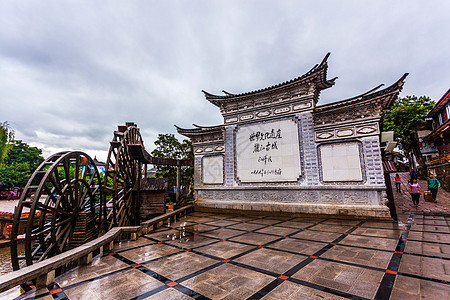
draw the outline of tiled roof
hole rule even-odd
[[[192,125],[197,128],[189,129],[178,127],[177,125],[173,125],[176,127],[178,133],[186,136],[195,135],[201,135],[207,133],[218,132],[223,130],[224,126],[225,125],[209,126],[199,126],[195,124]]]
[[[439,112],[441,108],[445,107],[450,100],[450,88],[442,97],[434,107],[429,113],[428,116],[431,117],[435,115]]]
[[[315,110],[316,112],[331,109],[349,105],[357,103],[363,101],[380,97],[384,97],[382,105],[383,109],[390,107],[395,100],[398,94],[401,90],[403,86],[405,78],[410,74],[406,72],[402,77],[393,84],[385,89],[379,90],[383,85],[383,84],[380,85],[360,95],[351,98],[328,104],[317,106]]]
[[[330,80],[326,80],[327,70],[327,60],[330,54],[331,53],[327,53],[327,54],[320,64],[316,64],[313,68],[303,75],[294,79],[275,85],[266,88],[244,93],[236,94],[230,93],[225,91],[221,91],[226,95],[215,95],[202,90],[205,95],[206,99],[216,105],[222,102],[228,102],[235,101],[243,97],[263,94],[272,91],[287,87],[294,84],[311,79],[316,78],[319,89],[325,89],[331,87],[334,83],[337,77]]]

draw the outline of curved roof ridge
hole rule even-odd
[[[368,91],[362,94],[361,96],[367,95],[372,93],[378,90],[383,86],[385,85],[383,84],[381,84]]]
[[[223,93],[229,96],[233,96],[237,94],[230,93],[224,90],[222,90]]]
[[[219,128],[225,126],[223,125],[204,126],[200,126],[196,124],[191,124],[195,127],[205,129],[214,129]]]
[[[316,64],[308,71],[304,74],[300,76],[290,80],[264,88],[242,93],[236,94],[229,93],[223,90],[226,95],[217,95],[207,92],[203,90],[201,91],[204,93],[207,100],[213,100],[229,99],[235,97],[245,96],[255,94],[273,89],[298,81],[324,69],[325,69],[325,83],[329,87],[333,85],[337,77],[327,81],[326,76],[327,60],[331,53],[327,53],[323,60],[322,60],[320,64]]]
[[[380,95],[395,91],[396,89],[400,92],[404,83],[404,79],[410,74],[406,72],[403,76],[394,83],[385,89],[379,90],[380,87],[384,86],[384,84],[381,84],[374,88],[368,91],[356,96],[335,102],[317,106],[316,109],[321,110],[326,107],[338,106],[342,104],[345,104],[361,100],[365,98],[369,98],[376,97]],[[388,102],[383,104],[383,108],[388,106],[394,101],[391,98]]]

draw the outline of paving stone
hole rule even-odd
[[[384,229],[366,228],[357,228],[356,230],[351,233],[354,235],[362,235],[373,236],[391,238],[399,238],[401,234],[401,231],[397,230]]]
[[[203,295],[212,299],[223,299],[227,298],[232,299],[245,299],[272,281],[273,277],[261,273],[236,266],[227,263],[221,266],[201,274],[184,282],[182,284]]]
[[[150,300],[165,300],[169,299],[174,300],[184,300],[193,299],[193,298],[188,296],[177,290],[173,288],[168,288],[154,295],[145,298],[143,299]]]
[[[144,293],[144,292],[158,287],[163,285],[161,282],[133,268],[120,273],[116,273],[116,274],[86,283],[84,285],[76,286],[72,288],[65,289],[65,293],[72,299],[86,299],[84,296],[92,294],[101,299],[126,299],[137,296]]]
[[[397,245],[398,241],[398,240],[394,239],[390,239],[380,238],[352,235],[348,235],[345,239],[340,242],[340,244],[356,246],[368,247],[370,248],[387,250],[394,251]]]
[[[279,239],[279,237],[275,236],[271,236],[263,234],[257,233],[246,233],[246,234],[236,237],[229,239],[232,241],[234,241],[246,243],[257,245],[263,245],[267,243],[271,242],[277,239]]]
[[[302,222],[290,221],[286,221],[281,223],[276,224],[276,226],[281,227],[286,227],[293,228],[298,230],[312,225],[316,223],[312,222]]]
[[[214,299],[246,299],[259,291],[263,299],[341,299],[338,293],[347,293],[352,298],[362,297],[373,299],[379,289],[392,289],[391,299],[447,299],[450,292],[448,284],[435,282],[437,280],[450,280],[450,259],[450,246],[447,232],[449,219],[442,215],[415,213],[407,239],[402,242],[399,237],[412,215],[399,213],[399,222],[365,220],[277,217],[257,218],[253,216],[220,215],[195,213],[169,226],[178,226],[179,230],[163,227],[145,236],[156,240],[141,237],[136,241],[123,242],[115,246],[116,254],[102,257],[95,257],[92,264],[78,267],[56,278],[64,293],[71,299],[127,299],[149,295],[147,299],[186,299],[205,296]],[[400,263],[397,275],[385,271],[389,264],[394,269],[396,261]],[[405,243],[404,254],[394,254],[394,250]],[[396,279],[380,287],[383,276]],[[37,295],[35,290],[25,294],[22,298],[33,298]],[[275,286],[267,285],[275,280],[281,285]],[[312,225],[311,229],[295,232],[302,228]],[[347,235],[342,234],[350,229],[355,231]],[[336,245],[328,244],[339,238]],[[359,228],[353,227],[363,222]],[[208,222],[194,223],[200,220]]]
[[[182,250],[172,247],[166,244],[156,244],[152,245],[143,247],[122,252],[120,252],[120,255],[133,261],[137,263],[141,263],[157,258],[163,257],[182,251]]]
[[[433,256],[449,258],[450,260],[450,245],[424,242],[416,241],[408,241],[405,248],[405,252],[411,253],[418,254]]]
[[[247,251],[256,247],[254,246],[246,245],[228,241],[222,241],[214,244],[201,247],[195,249],[196,251],[225,259],[227,259]]]
[[[90,264],[77,267],[63,274],[58,277],[58,281],[59,285],[63,287],[71,285],[77,283],[81,281],[88,280],[109,273],[127,268],[129,265],[113,257],[108,255],[103,257],[97,257],[93,258],[92,263]]]
[[[297,253],[307,255],[312,255],[327,245],[327,243],[311,241],[301,240],[293,238],[287,238],[282,240],[281,240],[270,245],[271,248],[279,249]]]
[[[222,239],[226,239],[239,235],[243,233],[243,231],[230,229],[224,228],[220,228],[218,229],[204,233],[202,235],[215,238]]]
[[[180,278],[195,272],[211,265],[217,263],[217,261],[200,255],[195,254],[191,252],[182,252],[182,253],[168,257],[158,261],[144,265],[151,270],[156,272],[174,281]]]
[[[412,255],[404,254],[401,261],[399,271],[405,273],[443,280],[450,281],[450,260],[444,260],[435,258],[423,257]]]
[[[197,247],[203,246],[217,241],[216,239],[212,239],[212,238],[200,235],[194,235],[190,234],[180,238],[167,241],[165,241],[165,243],[179,247],[183,249],[191,249]]]
[[[382,268],[387,268],[393,253],[367,249],[353,248],[344,246],[336,245],[322,255],[321,257],[352,263],[368,266]]]
[[[281,236],[286,236],[295,232],[299,230],[295,228],[280,227],[278,226],[272,226],[260,229],[259,229],[254,232],[259,233],[273,234]]]
[[[353,266],[324,261],[316,259],[305,267],[292,276],[292,277],[331,288],[346,292],[349,292],[360,297],[373,298],[377,292],[378,286],[384,274],[383,272],[371,270]]]
[[[283,222],[282,220],[276,219],[265,218],[261,219],[257,219],[249,221],[248,223],[257,224],[271,225],[276,224]]]
[[[268,300],[291,299],[312,299],[316,300],[329,299],[336,300],[345,299],[345,298],[308,287],[296,284],[291,282],[285,281],[261,299]]]
[[[265,227],[265,225],[249,223],[238,223],[240,224],[233,225],[226,227],[229,229],[234,229],[248,231],[254,231],[263,227]]]
[[[298,233],[292,236],[292,237],[296,238],[312,240],[317,241],[326,242],[328,243],[332,242],[337,238],[341,236],[341,234],[337,233],[327,232],[323,232],[306,230]]]
[[[257,250],[247,254],[239,258],[234,260],[234,261],[276,273],[281,275],[305,259],[305,256],[302,256],[284,252],[263,248]]]
[[[353,226],[349,225],[339,226],[341,225],[333,225],[319,224],[315,226],[309,229],[309,230],[327,232],[344,233],[353,228]]]

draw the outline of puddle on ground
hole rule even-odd
[[[184,222],[177,226],[176,232],[172,232],[166,235],[166,238],[173,241],[177,240],[179,242],[183,243],[187,243],[195,240],[196,236],[198,236],[198,232],[196,229],[197,225],[191,225],[193,224],[188,225],[186,224],[188,223]],[[169,227],[172,224],[168,224]]]

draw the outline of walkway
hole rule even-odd
[[[402,179],[401,193],[397,193],[394,179],[395,173],[391,174],[391,180],[393,187],[395,202],[397,210],[397,213],[414,212],[443,212],[450,213],[450,193],[441,188],[439,189],[436,203],[432,202],[425,202],[423,196],[423,191],[427,189],[427,185],[426,180],[420,180],[418,181],[421,187],[422,193],[419,203],[419,207],[414,207],[412,202],[411,197],[408,191],[409,172],[399,173]]]
[[[341,299],[345,298],[366,299],[448,299],[450,294],[450,214],[415,214],[401,215],[400,222],[327,219],[323,218],[249,217],[195,212],[177,223],[168,225],[133,242],[120,243],[108,256],[95,258],[92,265],[77,268],[57,278],[56,284],[51,288],[25,294],[20,299],[48,299],[68,297],[72,299],[293,299]]]

